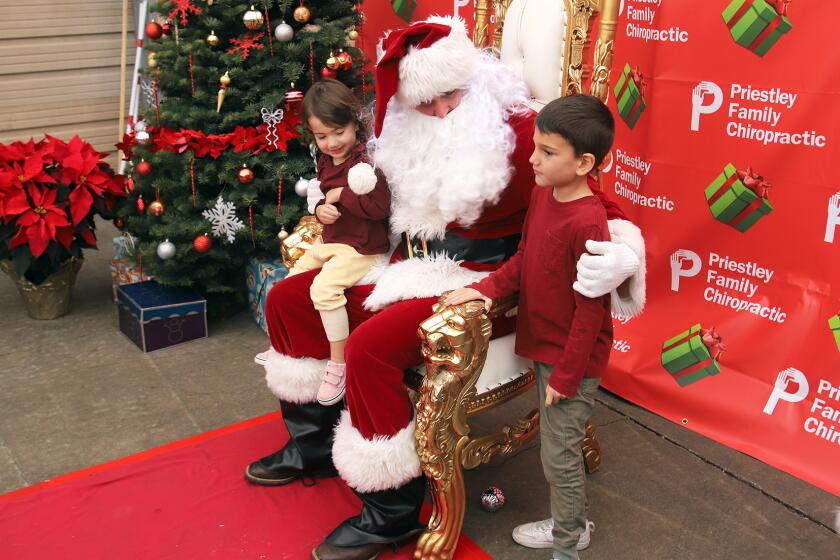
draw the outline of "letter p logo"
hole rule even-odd
[[[692,90],[692,104],[691,125],[690,129],[693,131],[699,131],[699,120],[701,114],[710,114],[719,110],[723,102],[723,91],[718,85],[712,82],[702,81]],[[707,100],[707,94],[711,94],[711,100]]]
[[[793,403],[803,401],[809,392],[809,385],[806,377],[803,372],[794,368],[787,368],[778,374],[771,394],[763,410],[766,415],[772,415],[778,401],[782,400]],[[798,385],[796,391],[792,392],[788,391],[791,382]]]
[[[679,291],[680,277],[690,277],[695,276],[700,272],[701,266],[701,260],[698,254],[692,251],[680,249],[673,253],[670,258],[671,276],[671,287],[672,291]],[[683,267],[683,263],[689,263],[688,267]]]

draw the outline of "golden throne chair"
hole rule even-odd
[[[417,393],[416,440],[423,471],[429,480],[432,509],[431,518],[416,547],[414,558],[426,560],[451,560],[463,525],[465,506],[463,470],[475,468],[497,456],[508,456],[535,438],[539,430],[538,409],[494,433],[478,436],[471,434],[469,417],[504,404],[535,386],[532,363],[513,354],[515,333],[491,341],[491,319],[512,311],[516,304],[514,297],[496,302],[488,314],[480,301],[449,307],[436,303],[432,315],[418,326],[425,363],[406,374],[406,384]],[[619,0],[476,0],[475,46],[495,48],[503,61],[523,78],[532,94],[531,107],[537,110],[556,97],[588,90],[606,103]],[[320,237],[321,225],[311,216],[305,216],[291,234],[281,231],[281,253],[288,268]],[[587,472],[594,472],[600,467],[601,453],[592,424],[588,423],[582,447]],[[491,12],[496,20],[492,38],[488,31]]]

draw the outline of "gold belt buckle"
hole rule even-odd
[[[415,256],[410,232],[406,230],[405,235],[406,239],[407,251],[409,259],[414,258]],[[424,237],[421,241],[422,252],[424,257],[428,257],[428,251],[427,242]]]

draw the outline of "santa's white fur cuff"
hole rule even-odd
[[[392,437],[375,436],[373,440],[365,439],[357,429],[352,426],[349,411],[344,410],[335,430],[335,438],[332,451],[334,464],[341,478],[353,489],[360,492],[372,492],[397,488],[422,474],[420,460],[416,450],[415,427],[415,420]]]
[[[307,357],[295,358],[277,352],[272,348],[264,366],[266,371],[266,383],[269,389],[278,399],[289,402],[301,404],[317,401],[317,392],[324,376],[326,361]]]
[[[457,289],[481,280],[490,274],[487,272],[473,271],[460,266],[460,261],[453,260],[442,254],[435,254],[428,258],[412,258],[389,265],[376,281],[375,288],[365,301],[365,309],[378,311],[396,302],[416,298],[440,296],[444,291]]]
[[[616,314],[626,317],[632,317],[641,313],[644,308],[646,300],[646,289],[645,280],[646,274],[645,251],[645,244],[640,229],[632,223],[626,220],[613,219],[608,221],[611,240],[616,243],[621,243],[627,246],[639,257],[639,267],[636,273],[629,277],[629,297],[622,298],[615,289],[611,294],[612,311]]]

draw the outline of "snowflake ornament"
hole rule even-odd
[[[226,236],[227,242],[233,244],[236,232],[244,228],[244,223],[235,216],[236,207],[232,202],[225,202],[220,195],[217,200],[214,208],[203,211],[202,215],[212,223],[212,234],[218,237]]]
[[[155,90],[153,82],[150,78],[141,77],[139,85],[144,98],[145,107],[155,107]],[[162,91],[158,91],[158,103],[162,102],[165,97],[164,93]]]
[[[181,25],[186,26],[188,22],[188,17],[190,13],[197,15],[201,14],[201,10],[196,6],[192,5],[193,0],[174,0],[172,9],[168,15],[168,19],[173,20],[179,17],[180,19]]]
[[[228,54],[236,54],[238,51],[243,61],[247,59],[252,50],[264,49],[264,45],[260,41],[265,34],[265,32],[254,34],[247,32],[244,39],[231,38],[229,42],[235,46],[227,51]]]

